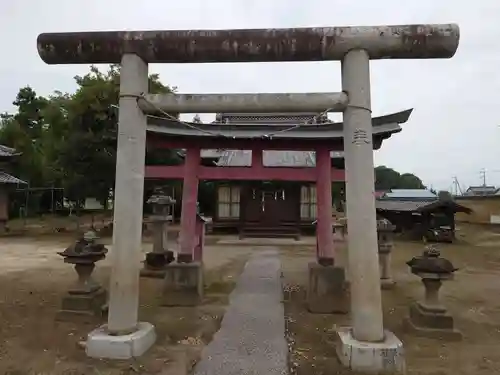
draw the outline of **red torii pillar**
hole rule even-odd
[[[324,147],[316,149],[316,171],[317,175],[316,179],[317,207],[317,224],[316,229],[317,251],[317,259],[318,263],[324,266],[330,266],[334,264],[334,250],[331,213],[332,214],[331,161],[329,148]]]
[[[196,242],[197,201],[199,180],[198,173],[201,157],[199,147],[191,147],[187,149],[183,169],[184,178],[183,179],[182,204],[181,219],[180,244],[180,249],[177,259],[179,263],[189,263],[193,260],[194,250]]]

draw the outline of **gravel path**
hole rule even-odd
[[[230,301],[219,331],[215,335],[212,342],[203,350],[202,358],[195,368],[194,375],[283,375],[288,373],[287,366],[287,360],[288,350],[285,338],[285,331],[284,310],[282,302],[281,263],[274,248],[270,248],[254,255],[247,263],[230,297]]]

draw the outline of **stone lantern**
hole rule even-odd
[[[174,252],[168,249],[168,225],[173,219],[173,208],[176,202],[173,198],[164,194],[160,189],[156,189],[155,194],[148,199],[147,204],[151,205],[153,213],[149,218],[149,222],[153,224],[153,250],[146,254],[143,271],[141,269],[141,276],[163,278],[165,275],[165,267],[174,260]]]
[[[106,307],[107,292],[98,283],[93,280],[91,276],[95,267],[96,262],[104,259],[108,250],[103,245],[96,242],[98,238],[93,230],[84,234],[82,238],[78,239],[75,243],[67,248],[62,252],[57,253],[63,257],[65,263],[74,264],[74,268],[78,275],[78,278],[75,284],[63,299],[60,314],[63,316],[68,314],[81,315],[101,315]]]
[[[441,304],[439,297],[439,290],[443,281],[449,280],[453,279],[455,270],[457,270],[449,260],[441,257],[439,250],[432,246],[428,246],[421,256],[414,257],[406,263],[411,267],[411,272],[421,278],[425,289],[425,295],[424,300],[412,304],[410,308],[410,315],[406,322],[406,326],[416,333],[424,336],[454,340],[460,340],[462,337],[461,333],[454,328],[454,321],[452,316],[448,314],[445,306]]]
[[[377,227],[378,247],[379,261],[381,285],[381,289],[390,289],[395,283],[392,278],[391,265],[391,253],[394,245],[393,242],[393,238],[395,226],[390,223],[387,219],[377,220]]]

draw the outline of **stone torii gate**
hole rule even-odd
[[[124,358],[141,355],[155,342],[154,327],[148,323],[138,323],[138,299],[146,130],[146,116],[137,99],[148,92],[148,63],[269,62],[339,60],[342,64],[342,92],[332,98],[346,98],[345,104],[339,99],[326,108],[340,107],[344,115],[347,210],[349,226],[349,244],[348,261],[350,274],[352,329],[339,332],[339,345],[337,351],[342,362],[353,369],[368,370],[397,370],[404,366],[401,343],[391,333],[384,331],[378,262],[375,212],[369,59],[407,59],[451,58],[458,48],[459,30],[456,24],[422,25],[276,29],[105,32],[61,33],[40,34],[37,41],[39,54],[47,64],[75,64],[122,63],[120,92],[113,248],[113,261],[111,279],[108,324],[90,334],[87,343],[87,355],[114,358]],[[241,108],[265,106],[266,98],[257,96],[209,96],[170,95],[158,99],[168,102],[173,100],[176,104],[168,109],[181,109],[183,104],[194,101],[193,107],[199,108],[210,102],[218,104],[224,100],[242,104]],[[309,109],[315,107],[314,99],[305,96],[300,98],[301,106]],[[213,106],[207,104],[208,108],[215,111]],[[291,105],[294,111],[301,110]]]

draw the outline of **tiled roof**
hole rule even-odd
[[[455,212],[460,212],[471,213],[472,210],[453,201],[433,200],[435,201],[419,200],[393,200],[379,199],[375,201],[376,209],[382,211],[414,212],[419,212],[432,211],[440,207],[445,207],[447,206],[454,209]]]
[[[15,149],[2,145],[0,145],[0,157],[13,156],[18,155],[21,153],[17,153]]]
[[[411,212],[416,211],[420,208],[425,206],[430,203],[427,201],[412,201],[390,200],[381,199],[376,201],[376,209],[386,211],[400,211]]]
[[[28,183],[8,174],[4,172],[0,172],[0,184],[26,184]]]
[[[218,121],[211,123],[202,123],[202,124],[182,122],[176,120],[154,117],[148,117],[148,132],[178,137],[200,137],[205,139],[223,137],[239,139],[269,138],[287,140],[308,140],[327,139],[333,141],[343,141],[343,123],[328,122],[319,124],[290,123],[286,122],[272,123],[257,120],[255,115],[250,119],[239,123]],[[387,115],[372,118],[373,132],[373,138],[380,141],[388,138],[393,134],[401,131],[400,124],[406,122],[413,110],[407,110]]]

